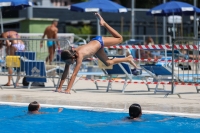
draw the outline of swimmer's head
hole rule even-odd
[[[76,51],[75,51],[71,49],[72,50],[66,50],[61,52],[61,58],[64,62],[65,60],[65,63],[69,65],[73,64],[77,56],[76,53]]]
[[[40,109],[40,104],[36,101],[32,102],[31,102],[28,107],[28,111],[30,112],[37,111]]]
[[[55,27],[56,26],[58,25],[58,21],[57,20],[53,20],[52,23]]]
[[[129,115],[131,119],[137,118],[141,116],[142,114],[142,110],[140,105],[138,104],[132,104],[129,108]]]

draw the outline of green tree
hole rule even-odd
[[[73,33],[79,35],[86,35],[93,34],[93,30],[91,26],[85,25],[81,27],[79,27],[71,26],[67,27],[67,31],[70,33]]]

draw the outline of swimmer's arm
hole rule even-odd
[[[82,62],[82,58],[77,58],[77,60],[75,68],[72,75],[69,83],[67,87],[67,90],[70,91],[72,87],[78,72],[80,69]]]
[[[58,112],[53,112],[54,113],[59,113],[63,111],[63,108],[59,107],[61,108],[58,108]],[[47,114],[52,113],[52,112],[37,112],[40,114]]]
[[[40,112],[38,111],[38,112],[28,112],[28,114],[48,114],[53,112]],[[63,111],[63,108],[60,107],[60,108],[58,108],[58,112],[55,113],[59,113]],[[54,113],[54,112],[53,113]]]
[[[162,120],[158,120],[158,122],[163,122],[173,119],[175,117],[168,117],[170,118],[165,118]]]
[[[63,108],[58,108],[58,113],[59,113],[63,111]]]
[[[69,71],[69,68],[70,66],[66,64],[65,67],[63,74],[61,78],[60,85],[59,83],[59,88],[57,89],[61,89],[63,84],[64,83]]]

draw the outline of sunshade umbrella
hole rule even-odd
[[[32,3],[28,1],[30,0],[0,0],[0,15],[1,29],[2,34],[3,32],[3,26],[2,13],[1,8],[4,7],[10,7],[10,9],[23,9],[23,8],[31,6],[32,4]]]
[[[171,2],[164,3],[155,7],[151,9],[147,12],[147,15],[161,16],[178,15],[194,15],[195,11],[196,13],[200,13],[200,9],[190,4],[183,2],[173,1],[169,1]],[[172,88],[172,93],[174,93],[174,43],[172,43],[172,86],[171,90]],[[175,30],[173,30],[173,35],[173,39],[175,39]],[[173,29],[175,28],[174,20],[174,16],[173,19]]]
[[[147,12],[147,15],[161,16],[180,15],[194,15],[195,12],[200,13],[200,9],[190,4],[184,2],[174,1],[169,1],[171,2],[164,3],[155,7],[151,9]],[[173,38],[175,38],[175,32],[173,29]],[[173,28],[175,28],[174,22],[173,24]]]
[[[127,12],[127,8],[124,7],[116,3],[109,0],[90,0],[87,2],[83,2],[71,5],[70,11],[71,9],[71,11],[84,12],[111,12],[116,13]],[[100,35],[100,25],[96,25],[99,27],[97,27],[98,35]],[[99,21],[97,18],[97,23],[99,23]]]

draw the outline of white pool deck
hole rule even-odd
[[[112,108],[119,109],[126,109],[133,103],[139,103],[142,107],[143,110],[153,111],[174,112],[181,113],[185,113],[200,114],[200,93],[196,93],[196,90],[194,86],[180,86],[182,85],[177,86],[175,92],[181,94],[181,99],[176,95],[170,95],[166,98],[164,97],[164,93],[158,93],[156,94],[152,91],[148,93],[146,85],[140,84],[129,84],[126,89],[125,93],[121,93],[121,91],[123,84],[119,83],[113,83],[113,89],[106,93],[106,88],[101,88],[97,91],[94,83],[90,81],[81,80],[73,86],[77,92],[75,93],[71,90],[71,94],[67,94],[54,92],[55,88],[49,86],[53,86],[51,80],[47,80],[49,81],[44,85],[48,86],[44,88],[30,88],[32,89],[23,88],[21,83],[20,86],[15,89],[13,86],[3,87],[4,90],[0,89],[0,102],[11,102],[28,103],[33,101],[37,101],[42,104],[58,105],[69,106],[94,107]],[[8,81],[6,76],[0,76],[0,84],[4,84]],[[100,85],[107,85],[107,83],[99,82]],[[170,90],[171,86],[167,84],[167,90]],[[150,86],[155,86],[154,84]]]

